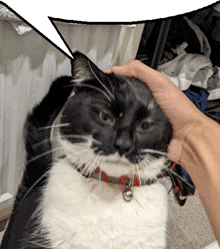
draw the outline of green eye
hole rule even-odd
[[[151,122],[144,121],[142,122],[136,127],[137,131],[142,132],[150,131],[148,130],[153,127],[153,123]]]
[[[149,128],[151,125],[151,123],[143,122],[141,125],[141,129],[144,130],[150,129]]]
[[[114,117],[110,114],[104,111],[100,111],[99,115],[100,119],[106,123],[108,125],[109,125],[113,126],[115,122],[115,121]]]

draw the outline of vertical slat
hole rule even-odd
[[[162,22],[158,38],[154,54],[152,61],[151,66],[153,69],[157,69],[159,65],[164,48],[166,40],[170,26],[171,22],[171,19],[170,19],[162,21]]]
[[[0,22],[0,37],[1,35],[0,44],[0,197],[3,192],[3,173],[2,175],[3,167],[3,147],[4,141],[3,137],[4,133],[4,96],[5,98],[4,91],[5,93],[4,84],[5,80],[4,79],[4,72],[2,60],[2,47],[3,41],[2,37],[4,37],[4,26],[3,22]]]

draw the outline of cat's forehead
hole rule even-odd
[[[115,77],[117,78],[119,83],[115,90],[116,94],[116,97],[120,98],[120,96],[123,100],[122,101],[126,100],[128,102],[138,102],[147,107],[151,101],[152,101],[153,97],[150,91],[144,83],[134,78],[130,78],[116,75],[118,76]],[[119,88],[119,90],[116,89]]]

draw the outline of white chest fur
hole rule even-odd
[[[123,186],[111,184],[94,179],[87,179],[77,172],[67,160],[63,159],[52,167],[42,202],[42,225],[47,228],[52,245],[52,248],[69,249],[79,248],[82,249],[86,248],[93,249],[136,249],[165,248],[166,242],[165,236],[167,213],[167,193],[165,187],[158,183],[147,186],[143,186],[133,187],[134,199],[130,202],[125,202],[122,197]]]

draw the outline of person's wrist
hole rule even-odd
[[[182,127],[182,128],[176,131],[174,129],[173,133],[173,137],[168,147],[168,155],[169,159],[177,163],[182,165],[183,167],[187,167],[194,159],[196,160],[194,153],[193,155],[194,143],[198,143],[198,138],[202,136],[205,132],[207,128],[206,127],[207,120],[205,119],[207,118],[203,113],[199,112],[198,111],[194,117],[189,118],[189,119]]]

